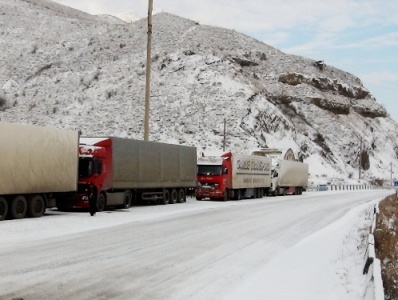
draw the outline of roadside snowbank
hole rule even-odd
[[[369,230],[372,222],[374,205],[383,199],[380,199],[357,207],[349,211],[343,218],[308,237],[293,247],[283,252],[269,263],[259,272],[235,290],[232,290],[228,300],[249,299],[262,299],[285,300],[290,299],[301,300],[337,299],[341,300],[368,299],[374,299],[374,284],[371,278],[372,271],[363,276],[363,269],[367,258],[366,253]]]

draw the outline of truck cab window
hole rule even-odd
[[[80,157],[79,160],[79,177],[90,177],[93,173],[93,160],[92,158]]]

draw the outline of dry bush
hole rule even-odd
[[[398,199],[396,195],[388,197],[379,204],[380,213],[377,215],[376,224],[376,228],[374,232],[375,240],[376,256],[380,259],[381,263],[383,284],[384,285],[385,299],[398,299]]]

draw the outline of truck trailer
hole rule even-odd
[[[66,201],[59,201],[58,209],[67,210],[73,208],[89,208],[89,197],[95,197],[97,204],[97,211],[101,211],[108,207],[118,207],[127,208],[131,205],[143,202],[152,202],[164,204],[182,202],[186,202],[187,189],[193,189],[196,185],[196,148],[194,147],[113,137],[89,137],[80,139],[79,152],[79,167],[78,192]]]
[[[287,160],[281,159],[273,159],[272,166],[272,181],[271,188],[269,191],[270,195],[275,195],[273,196],[290,194],[301,195],[303,191],[307,188],[308,184],[308,164],[296,161]]]
[[[198,157],[197,175],[198,185],[195,191],[196,200],[201,200],[204,198],[228,200],[231,199],[239,200],[243,198],[261,198],[268,193],[271,186],[271,158],[262,156],[233,154],[229,152],[219,156]]]
[[[23,218],[27,215],[31,217],[38,217],[42,216],[46,208],[56,207],[56,197],[63,198],[64,193],[77,191],[78,161],[78,147],[79,135],[77,131],[66,130],[28,125],[0,122],[0,221],[7,217],[15,219]]]

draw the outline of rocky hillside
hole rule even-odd
[[[329,180],[358,179],[359,162],[362,164],[362,179],[390,179],[390,162],[395,169],[398,155],[397,125],[356,76],[328,65],[306,58],[287,54],[245,35],[226,29],[208,26],[166,13],[159,13],[153,18],[150,136],[151,140],[193,145],[200,151],[221,149],[223,140],[223,119],[227,121],[227,150],[248,152],[257,147],[291,148],[310,165],[311,177]],[[82,130],[83,135],[109,135],[143,139],[143,127],[147,25],[145,19],[131,23],[119,22],[115,18],[94,16],[45,0],[0,0],[1,41],[0,46],[0,120],[45,125]]]

